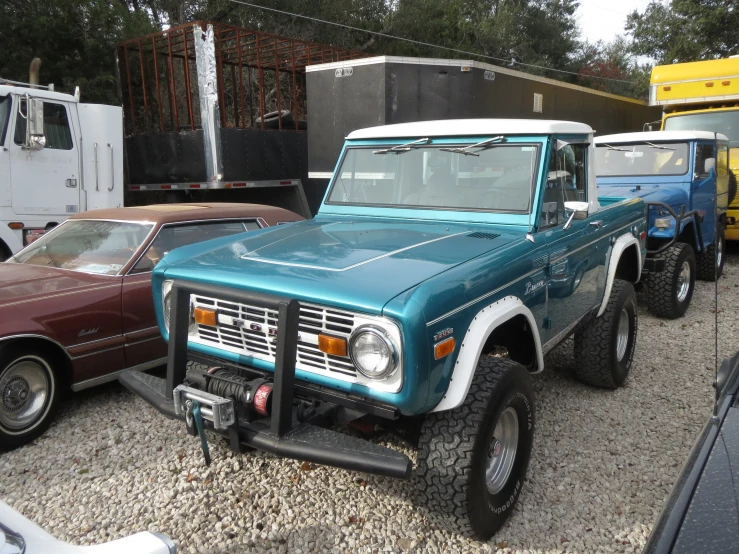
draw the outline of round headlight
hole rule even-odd
[[[172,297],[171,292],[173,281],[169,280],[163,282],[162,293],[163,291],[163,315],[165,327],[169,334],[171,323],[171,311]],[[191,334],[197,330],[197,326],[194,319],[193,309],[194,309],[193,303],[191,298],[189,312],[188,333]]]
[[[372,326],[365,326],[356,330],[350,344],[350,356],[354,364],[361,373],[370,379],[381,379],[387,377],[394,371],[397,361],[397,355],[395,347],[389,335],[382,329]]]
[[[171,295],[168,291],[164,296],[163,305],[163,313],[165,326],[168,332],[170,328],[171,310]]]

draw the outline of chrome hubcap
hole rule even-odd
[[[46,370],[36,361],[29,359],[25,359],[17,362],[8,368],[0,380],[0,426],[10,430],[18,430],[29,426],[35,421],[45,408],[49,394],[49,380]]]
[[[617,335],[616,353],[618,362],[622,361],[626,353],[629,337],[629,319],[627,310],[623,309],[620,315],[618,324]]]
[[[684,261],[681,268],[678,276],[677,291],[677,300],[682,303],[687,298],[690,287],[690,266],[688,262]]]
[[[487,488],[490,494],[496,494],[504,488],[510,476],[515,461],[518,442],[519,427],[517,413],[512,407],[508,407],[501,414],[496,425],[489,448],[485,476]]]
[[[716,263],[716,267],[719,268],[721,267],[722,256],[723,246],[723,240],[720,236],[718,239],[717,247]]]

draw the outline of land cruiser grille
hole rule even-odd
[[[277,311],[243,304],[238,304],[201,296],[193,295],[194,306],[208,307],[218,312],[218,326],[197,325],[196,333],[190,333],[189,341],[221,348],[274,363],[276,354]],[[304,370],[340,378],[357,376],[357,372],[349,358],[336,357],[321,352],[317,345],[317,335],[322,333],[348,338],[356,326],[355,315],[348,312],[311,305],[301,304],[296,367]]]

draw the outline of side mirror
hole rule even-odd
[[[716,159],[714,158],[706,158],[704,162],[704,174],[710,174],[715,168],[716,163]]]
[[[46,141],[44,133],[44,125],[43,100],[38,98],[32,98],[26,95],[26,113],[25,117],[26,121],[26,132],[24,148],[33,151],[40,151],[45,147]],[[23,116],[21,111],[19,105],[19,113]]]
[[[564,203],[565,210],[565,214],[570,213],[568,219],[563,228],[565,231],[569,228],[573,219],[582,220],[587,219],[589,212],[589,205],[587,202],[573,201],[568,201]]]

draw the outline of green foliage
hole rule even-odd
[[[581,66],[577,81],[580,85],[610,93],[644,99],[647,98],[651,66],[647,64],[640,64],[631,50],[631,45],[624,37],[620,36],[610,43],[599,41],[595,44],[587,43],[583,45],[579,60]]]
[[[673,0],[663,3],[652,0],[642,15],[635,11],[627,18],[626,30],[633,38],[632,50],[636,55],[648,56],[664,64],[726,57],[739,53],[739,0]]]

